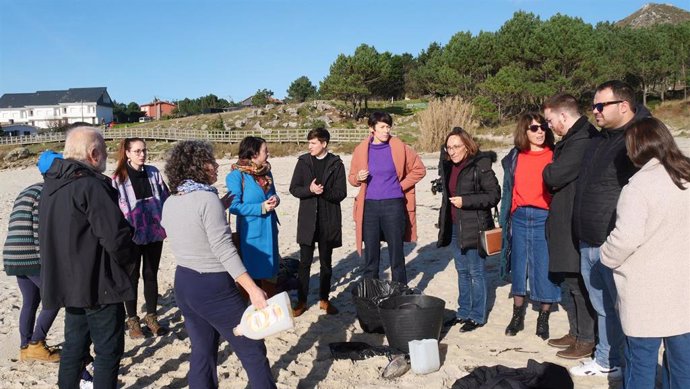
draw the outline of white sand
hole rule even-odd
[[[376,357],[361,361],[332,360],[327,344],[340,341],[362,341],[374,345],[388,344],[384,335],[363,333],[355,316],[355,309],[351,299],[350,288],[361,276],[362,261],[354,250],[354,224],[352,220],[352,205],[357,189],[348,186],[348,197],[343,203],[343,247],[334,251],[332,300],[342,313],[335,316],[322,315],[315,303],[318,299],[318,260],[312,267],[309,310],[297,320],[294,329],[266,339],[269,360],[279,388],[449,388],[456,380],[472,371],[476,366],[501,364],[514,367],[525,367],[528,359],[553,362],[568,367],[580,363],[555,357],[556,350],[534,335],[537,312],[532,310],[527,313],[525,330],[514,337],[505,337],[504,330],[511,316],[512,301],[508,296],[510,286],[498,280],[496,259],[487,260],[490,312],[487,325],[470,333],[460,334],[457,325],[441,338],[441,369],[426,376],[417,376],[411,371],[396,380],[381,379],[381,372],[388,362],[386,357]],[[127,338],[119,377],[123,388],[177,388],[186,386],[190,345],[180,312],[173,302],[172,289],[174,262],[169,246],[165,243],[159,276],[159,314],[161,321],[173,330],[166,336],[134,341]],[[430,181],[436,177],[437,153],[423,156],[428,174],[418,186],[418,210],[419,242],[405,245],[409,284],[446,301],[447,318],[457,309],[457,277],[448,248],[436,249],[438,230],[433,226],[437,221],[440,197],[430,193]],[[57,379],[57,364],[18,363],[19,340],[18,321],[21,296],[14,277],[7,277],[2,271],[0,280],[0,386],[8,388],[46,388],[55,386]],[[271,160],[281,203],[277,209],[280,219],[280,249],[283,256],[298,257],[299,248],[295,241],[298,200],[290,195],[288,189],[296,158],[284,157]],[[4,242],[7,223],[14,199],[21,189],[41,179],[37,168],[31,167],[17,170],[0,171],[0,241]],[[220,347],[218,374],[221,388],[246,388],[246,374],[226,341]],[[567,333],[568,323],[563,310],[551,314],[551,337],[559,337]],[[49,334],[48,343],[57,346],[63,341],[64,315],[61,310]],[[609,388],[608,380],[601,378],[575,378],[576,388]],[[221,160],[218,188],[225,193],[224,177],[229,172],[231,160]],[[678,139],[684,150],[690,152],[690,139]],[[139,306],[143,310],[143,291],[139,287]],[[498,163],[493,167],[502,181],[502,170]],[[383,250],[382,263],[387,266],[387,251]],[[344,156],[345,165],[349,168],[350,156]],[[504,149],[499,155],[499,160],[508,151]]]

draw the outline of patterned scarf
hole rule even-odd
[[[266,162],[264,165],[260,166],[256,164],[249,159],[239,159],[238,162],[232,165],[232,170],[238,170],[242,173],[246,173],[252,175],[259,186],[263,189],[264,193],[268,193],[272,184],[272,180],[269,175],[271,168],[270,162]]]
[[[190,179],[185,179],[177,188],[177,194],[182,195],[190,193],[196,191],[205,191],[212,192],[218,194],[218,189],[210,185],[196,182]]]

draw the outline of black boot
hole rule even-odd
[[[510,336],[514,336],[520,331],[524,329],[525,305],[527,304],[523,304],[523,306],[513,306],[513,313],[512,318],[510,322],[505,331],[505,335]]]
[[[541,310],[539,314],[536,327],[536,335],[540,337],[544,340],[547,340],[549,337],[549,325],[548,321],[549,319],[550,311],[545,311]]]

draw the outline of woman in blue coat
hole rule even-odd
[[[232,165],[232,169],[226,178],[228,193],[232,196],[229,211],[236,216],[236,229],[240,236],[240,251],[243,263],[252,278],[257,281],[269,296],[275,294],[275,284],[280,262],[278,243],[278,220],[275,209],[279,204],[280,200],[276,193],[270,164],[267,160],[269,156],[266,142],[263,138],[250,136],[243,139],[240,145],[238,161]]]

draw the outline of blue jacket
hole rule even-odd
[[[278,242],[278,219],[274,210],[266,214],[262,214],[262,203],[272,196],[277,195],[274,183],[266,194],[251,175],[233,169],[226,177],[227,190],[234,195],[229,211],[236,216],[236,230],[240,235],[240,249],[242,260],[250,276],[254,279],[269,279],[274,277],[278,274],[280,260]]]

